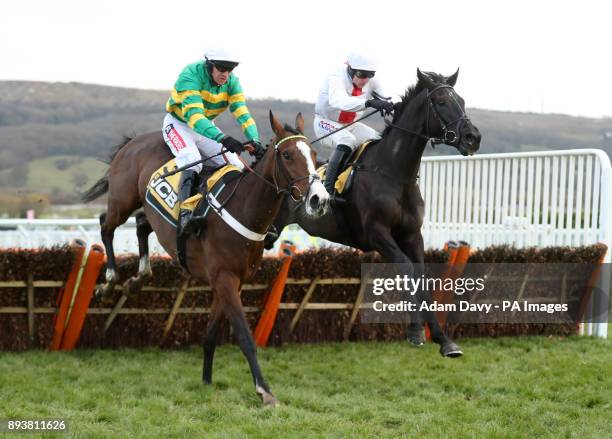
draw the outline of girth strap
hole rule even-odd
[[[212,208],[221,218],[225,222],[234,230],[246,238],[253,241],[263,241],[267,234],[260,234],[252,231],[244,226],[237,220],[224,208],[222,206],[212,193],[209,192],[206,197],[209,204]]]

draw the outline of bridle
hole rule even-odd
[[[277,194],[288,194],[294,201],[299,202],[304,199],[304,195],[300,189],[295,184],[301,181],[308,179],[310,184],[311,184],[320,179],[319,175],[316,173],[303,176],[292,179],[287,170],[282,160],[278,157],[281,153],[280,146],[285,142],[289,140],[296,139],[309,140],[305,135],[295,135],[287,136],[278,141],[274,146],[274,169],[271,182],[264,176],[255,171],[255,170],[243,161],[243,163],[248,171],[252,173],[261,179],[268,185],[274,188]],[[278,182],[279,178],[278,179],[280,173],[288,182],[286,187],[281,187]],[[294,195],[294,191],[297,191],[297,195]]]
[[[450,85],[446,84],[442,84],[437,86],[430,91],[428,90],[426,98],[428,102],[427,106],[425,122],[425,135],[406,129],[385,119],[385,124],[390,127],[395,128],[399,130],[425,139],[431,142],[432,147],[438,144],[445,144],[456,147],[460,138],[457,133],[459,133],[464,123],[470,120],[455,97],[454,88]],[[460,116],[449,122],[445,122],[439,113],[432,99],[433,94],[437,91],[442,89],[449,89],[453,91],[449,94],[459,111]],[[435,137],[430,135],[430,125],[429,127],[430,114],[433,114],[440,124],[442,131],[441,136]]]

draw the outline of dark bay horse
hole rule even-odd
[[[256,356],[256,348],[243,311],[240,295],[241,287],[256,271],[260,263],[264,248],[263,240],[251,240],[238,233],[212,211],[206,219],[205,232],[198,237],[190,236],[187,243],[187,266],[192,277],[199,281],[207,281],[213,289],[213,300],[204,343],[203,381],[211,384],[213,359],[219,332],[219,324],[224,313],[231,323],[239,345],[249,364],[256,390],[266,405],[274,405],[278,402],[271,392],[261,372]],[[257,162],[253,169],[247,168],[240,178],[228,184],[221,196],[234,192],[225,207],[243,226],[263,237],[279,210],[286,195],[303,200],[307,206],[307,214],[323,214],[327,208],[329,198],[315,170],[316,156],[303,133],[304,121],[300,113],[296,118],[296,128],[281,125],[270,111],[270,121],[275,137],[262,159]],[[106,292],[111,291],[117,279],[112,242],[115,229],[126,221],[138,207],[144,207],[144,214],[137,217],[137,229],[141,257],[138,275],[127,282],[127,289],[137,290],[151,273],[148,255],[147,237],[154,230],[160,243],[171,256],[176,257],[176,229],[162,218],[145,200],[146,188],[152,174],[173,157],[159,131],[139,136],[119,146],[113,155],[108,173],[93,186],[83,197],[86,202],[108,192],[108,211],[100,217],[102,238],[107,252]]]
[[[458,76],[458,71],[448,78],[435,73],[417,71],[418,81],[395,107],[393,120],[384,131],[381,139],[366,149],[355,169],[351,190],[343,197],[347,202],[333,207],[326,215],[316,218],[306,216],[303,204],[286,200],[287,207],[281,210],[274,223],[279,232],[288,224],[297,223],[309,234],[367,251],[377,250],[386,262],[406,264],[416,278],[424,271],[424,246],[421,228],[423,221],[424,203],[417,181],[421,159],[428,140],[433,139],[435,143],[445,143],[454,147],[463,155],[470,155],[479,149],[481,137],[480,133],[465,114],[465,102],[453,89]],[[440,346],[440,353],[444,356],[459,356],[463,353],[456,344],[449,339],[439,326],[434,313],[424,313],[433,338]],[[409,327],[408,339],[418,345],[423,344],[421,317],[417,315]],[[265,246],[271,247],[274,241],[269,239]],[[342,214],[344,221],[338,221],[337,214]],[[425,295],[420,294],[421,300],[430,300]]]

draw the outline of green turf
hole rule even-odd
[[[218,349],[215,365],[214,385],[205,387],[201,382],[201,349],[196,347],[182,351],[138,350],[109,351],[87,350],[67,354],[36,352],[0,354],[0,418],[67,418],[72,437],[216,437],[220,438],[245,437],[358,437],[500,437],[610,437],[612,430],[612,341],[590,338],[541,338],[462,340],[465,357],[453,360],[440,357],[434,345],[414,349],[404,343],[359,343],[291,346],[259,350],[260,363],[273,391],[282,403],[279,408],[264,408],[254,391],[246,362],[236,346],[226,345]]]
[[[81,184],[82,189],[87,188],[103,175],[108,166],[104,163],[94,158],[66,155],[57,155],[31,161],[27,165],[27,182],[23,188],[28,190],[42,192],[49,192],[55,190],[71,193],[75,192],[75,184]],[[10,175],[11,169],[0,171],[0,176]],[[58,169],[56,163],[63,161],[65,164],[65,169]]]

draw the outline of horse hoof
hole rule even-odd
[[[458,345],[453,342],[452,342],[445,344],[440,347],[440,354],[444,357],[451,358],[455,358],[463,356],[463,352],[461,350]]]
[[[132,277],[125,281],[123,285],[123,293],[127,296],[131,297],[136,295],[140,292],[142,288],[142,283],[138,281],[140,281],[140,279]]]
[[[418,330],[414,330],[410,328],[409,329],[407,335],[407,341],[411,343],[413,346],[418,347],[422,346],[426,343],[425,342],[422,331],[420,328]]]
[[[425,344],[423,339],[420,337],[408,337],[407,339],[410,344],[415,347],[420,347],[424,345]]]
[[[275,407],[281,404],[280,403],[269,391],[266,391],[263,387],[259,386],[256,387],[256,392],[261,396],[264,406],[270,406]]]
[[[280,403],[271,393],[266,392],[265,393],[261,395],[264,406],[277,407],[281,404]]]
[[[102,299],[107,299],[111,294],[114,289],[114,285],[104,284],[100,284],[96,286],[94,293],[94,297],[96,297]]]

